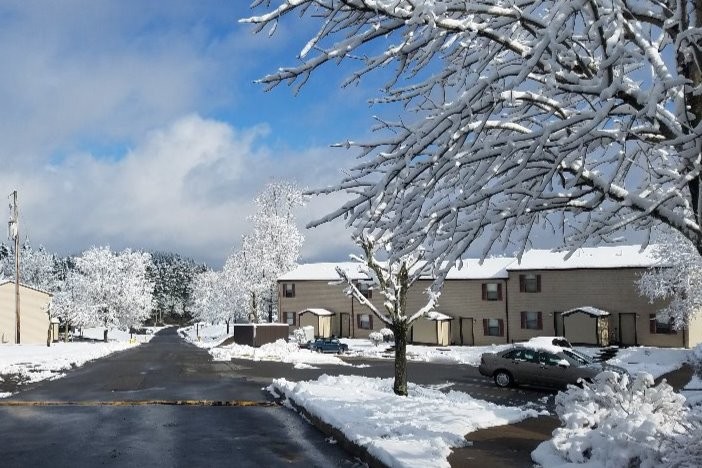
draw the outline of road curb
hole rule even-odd
[[[349,453],[368,465],[371,468],[388,468],[388,465],[385,464],[369,452],[367,448],[352,441],[339,429],[325,422],[315,415],[311,413],[304,407],[300,405],[291,397],[283,397],[278,401],[288,403],[292,408],[306,419],[311,424],[326,435],[334,438],[339,446]]]

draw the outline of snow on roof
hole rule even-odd
[[[462,260],[461,268],[452,268],[448,273],[446,279],[504,279],[508,278],[507,267],[516,260],[514,257],[494,257],[492,258],[486,258],[480,265],[480,260],[474,258]]]
[[[362,265],[355,262],[340,262],[338,263],[314,263],[298,265],[295,269],[279,277],[278,281],[311,280],[324,280],[328,281],[341,280],[335,268],[339,267],[346,271],[350,278],[360,280],[365,279],[369,279],[367,275],[362,272]]]
[[[534,270],[585,269],[651,267],[661,265],[654,253],[656,246],[652,245],[643,250],[638,245],[622,245],[620,246],[607,246],[577,249],[566,261],[567,251],[556,251],[535,249],[524,252],[521,261],[515,261],[507,267],[507,271]]]
[[[432,312],[428,312],[425,316],[426,319],[432,321],[440,321],[453,320],[454,318],[450,316],[440,313],[436,311],[430,311]]]
[[[278,281],[313,280],[323,280],[328,281],[341,280],[336,271],[337,266],[345,270],[351,279],[358,280],[366,280],[371,278],[363,272],[364,266],[355,262],[341,262],[339,263],[315,263],[298,265],[295,269],[279,277]],[[464,259],[460,268],[452,268],[448,273],[446,279],[450,280],[463,279],[506,279],[508,275],[506,267],[516,260],[512,257],[497,257],[493,258],[486,258],[481,264],[479,259]],[[430,274],[425,276],[426,280],[431,278]]]
[[[320,308],[309,308],[302,311],[298,312],[298,315],[308,312],[309,312],[317,316],[329,316],[334,315],[334,313],[328,310]]]
[[[20,283],[20,286],[49,295],[49,296],[53,296],[53,294],[45,290],[31,286],[27,285],[23,283]],[[15,283],[14,281],[10,280],[0,280],[0,286],[3,286],[8,283],[14,285]]]
[[[610,312],[590,306],[582,306],[584,307],[579,307],[568,310],[561,313],[563,317],[573,314],[573,313],[582,312],[591,316],[596,317],[603,317],[611,315]]]

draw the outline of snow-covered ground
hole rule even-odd
[[[449,467],[447,459],[452,447],[466,446],[465,435],[478,429],[512,423],[537,415],[536,411],[498,405],[473,398],[464,393],[452,391],[447,393],[410,384],[408,397],[397,397],[392,390],[393,380],[353,376],[342,376],[334,377],[323,375],[317,381],[301,382],[290,382],[284,379],[276,379],[268,389],[274,396],[284,396],[328,424],[342,431],[349,440],[368,449],[371,454],[389,466],[398,467]]]
[[[103,357],[112,353],[123,350],[148,341],[152,338],[153,334],[141,335],[134,335],[134,340],[130,343],[130,333],[118,330],[108,330],[108,342],[99,341],[93,342],[63,342],[53,343],[49,348],[45,345],[19,345],[5,344],[0,346],[0,374],[17,374],[23,382],[30,383],[48,379],[54,379],[62,377],[66,371],[84,364],[89,361]],[[104,328],[91,328],[83,330],[83,337],[102,341]],[[9,397],[11,393],[0,393],[0,397]],[[151,328],[155,332],[159,328]]]
[[[226,333],[226,324],[201,324],[199,325],[192,325],[178,329],[178,333],[188,341],[199,347],[208,349],[216,346],[231,336]]]
[[[620,366],[628,370],[632,375],[641,372],[646,372],[652,375],[656,378],[666,373],[679,368],[687,361],[690,355],[690,350],[681,348],[632,347],[619,350],[618,354],[607,362],[613,365]]]
[[[509,347],[509,345],[467,346],[445,346],[447,347],[433,346],[407,345],[407,359],[413,361],[465,364],[476,366],[480,363],[480,358],[483,353],[490,352],[497,352]],[[368,339],[341,339],[340,341],[349,345],[349,351],[346,356],[369,358],[394,359],[394,354],[385,352],[390,347],[391,343],[382,343],[375,347]]]

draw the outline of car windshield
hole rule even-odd
[[[563,353],[580,364],[585,365],[591,364],[594,362],[593,359],[588,356],[573,349],[563,349]]]

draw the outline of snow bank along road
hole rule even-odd
[[[275,466],[355,466],[354,462],[339,448],[326,442],[323,435],[287,409],[269,405],[259,383],[239,376],[235,364],[212,362],[208,353],[184,342],[173,329],[166,329],[153,338],[151,342],[94,362],[70,372],[63,379],[40,382],[6,400],[0,408],[0,463],[3,467],[50,466],[92,467],[97,466],[170,466],[233,466],[246,467]],[[211,406],[214,400],[231,406]]]

